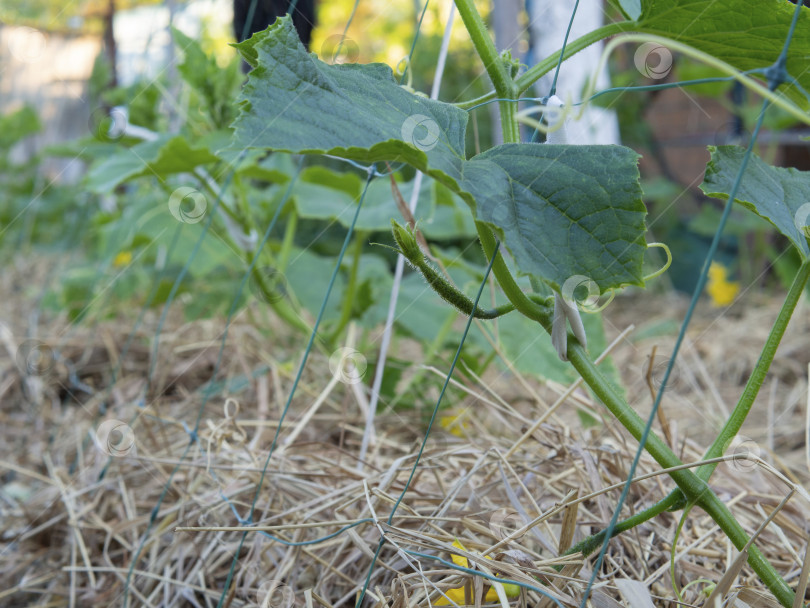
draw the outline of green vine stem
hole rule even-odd
[[[742,427],[763,383],[786,329],[810,276],[810,262],[805,262],[800,268],[792,284],[784,303],[767,339],[757,363],[734,410],[718,436],[704,455],[704,460],[712,460],[723,455],[726,448]],[[681,490],[677,488],[661,501],[617,525],[616,529],[626,530],[653,517],[666,510],[676,510],[684,507],[687,501]],[[580,545],[584,555],[594,550],[604,539],[604,531],[582,541]],[[707,482],[719,462],[712,462],[700,466],[696,472],[697,476]],[[590,539],[600,539],[594,548]],[[632,525],[631,519],[637,523]]]
[[[552,312],[550,305],[543,305],[532,300],[522,291],[509,270],[502,256],[498,256],[493,264],[492,271],[499,285],[515,308],[525,316],[543,325],[550,327]],[[489,226],[481,222],[475,221],[478,234],[486,259],[492,259],[496,246],[496,240]]]
[[[304,333],[309,332],[311,333],[312,329],[309,325],[297,312],[286,297],[279,297],[275,290],[268,286],[260,268],[254,267],[251,273],[252,278],[257,288],[261,290],[263,299],[283,321],[299,331]],[[246,263],[250,263],[249,254],[245,254]]]
[[[538,78],[553,67],[539,64],[516,82],[509,76],[475,7],[472,0],[454,0],[474,45],[495,87],[495,95],[505,101],[500,101],[503,136],[506,143],[519,142],[518,126],[511,100],[516,90],[525,90]],[[602,375],[583,347],[569,335],[568,344],[568,358],[585,382],[608,409],[636,440],[640,441],[646,425],[634,410],[620,397]],[[702,507],[720,527],[737,549],[741,550],[750,542],[747,534],[725,505],[714,493],[703,479],[690,470],[681,468],[669,473],[685,497]],[[539,322],[551,334],[551,321],[548,309],[530,300],[518,286],[501,256],[497,256],[492,265],[492,271],[510,301],[525,315]],[[755,546],[750,546],[748,563],[783,606],[792,606],[795,594]],[[663,468],[678,467],[683,463],[656,434],[650,433],[644,447]],[[571,43],[571,54],[607,36],[634,27],[634,23],[624,22],[599,29]],[[487,258],[492,260],[496,253],[496,243],[490,227],[481,222],[476,222],[479,238]],[[606,46],[603,60],[616,44]],[[690,55],[700,52],[687,46]],[[710,58],[707,63],[716,64],[717,60]],[[560,53],[552,61],[555,66]],[[675,44],[676,49],[687,45]],[[740,73],[728,66],[736,75]],[[660,39],[665,43],[671,43],[666,39]],[[474,106],[477,101],[468,103]],[[511,110],[504,111],[507,105]]]
[[[566,47],[563,59],[568,58],[591,45],[607,37],[624,32],[631,31],[636,27],[636,23],[629,21],[623,21],[605,25],[569,43]],[[556,67],[559,57],[560,51],[557,52],[531,67],[514,81],[516,92],[519,95],[526,91],[541,77]],[[456,106],[462,109],[469,109],[477,105],[491,101],[500,96],[496,91],[472,100],[457,103]]]
[[[569,360],[580,375],[613,415],[617,418],[636,440],[640,440],[646,425],[635,411],[618,396],[613,388],[605,379],[588,356],[584,348],[575,340],[569,338],[568,351]],[[739,551],[750,541],[747,534],[725,505],[708,486],[706,482],[687,468],[668,473],[686,497],[704,509],[724,532]],[[750,546],[749,551],[748,563],[781,604],[785,606],[792,606],[794,595],[792,590],[762,554],[755,546]],[[667,468],[680,466],[680,460],[658,436],[651,432],[644,447],[662,467]]]
[[[278,316],[292,327],[304,333],[311,333],[311,328],[297,313],[290,303],[284,298],[278,298],[276,293],[268,286],[260,268],[253,267],[251,274],[254,283],[262,293],[262,297]],[[282,246],[281,260],[276,269],[283,274],[284,268],[288,259],[297,222],[297,215],[293,212],[285,233],[284,242]],[[226,205],[221,203],[220,208],[247,233],[255,227],[249,212],[243,213],[241,217]],[[251,263],[251,252],[237,245],[227,231],[218,235],[233,251],[240,251],[246,266]],[[218,198],[218,194],[213,188],[211,184],[216,182],[207,180],[204,175],[195,171],[194,174],[212,197]],[[269,257],[274,264],[276,263],[270,251],[265,249],[262,254]],[[241,208],[237,200],[236,207]]]
[[[356,295],[359,265],[364,243],[365,243],[367,236],[362,230],[355,233],[354,239],[349,279],[343,299],[341,312],[341,316],[333,330],[330,333],[330,342],[337,343],[343,331],[351,320],[352,312],[356,299]]]
[[[518,94],[515,83],[487,30],[485,25],[472,0],[455,0],[456,6],[478,54],[482,61],[495,89],[495,93],[498,97],[513,100]],[[515,104],[511,101],[499,102],[502,129],[505,142],[519,142],[519,126],[515,119]]]
[[[474,46],[495,86],[495,94],[500,98],[511,99],[517,95],[515,84],[498,54],[493,42],[472,0],[455,0],[456,6],[469,33]],[[544,322],[549,319],[550,311],[529,299],[518,286],[505,263],[502,256],[498,256],[493,263],[492,271],[508,298],[522,314],[538,322]],[[516,119],[514,103],[510,101],[503,101],[499,103],[504,143],[516,143],[520,141],[519,124]],[[475,221],[478,235],[487,260],[491,259],[496,249],[496,241],[491,228],[480,221]]]
[[[759,392],[769,370],[779,345],[810,276],[810,261],[804,261],[795,277],[784,302],[774,323],[755,367],[738,402],[728,420],[706,453],[703,459],[711,459],[722,456],[730,443],[740,430]],[[708,480],[719,463],[715,462],[702,465],[697,470],[697,474],[701,479]]]
[[[221,195],[213,188],[218,185],[211,177],[201,170],[196,169],[191,172],[213,200],[217,200]],[[240,224],[243,228],[245,227],[236,213],[228,205],[224,200],[221,200],[220,207],[233,221]]]
[[[750,90],[768,100],[800,122],[810,125],[810,116],[782,95],[778,95],[749,76],[741,72],[729,64],[711,55],[670,38],[659,36],[649,33],[632,33],[613,39],[606,45],[594,74],[598,74],[615,48],[620,45],[630,42],[655,42],[716,69],[734,78]],[[496,90],[479,98],[454,104],[459,108],[467,110],[495,99],[504,99],[513,100],[524,92],[541,77],[556,67],[559,57],[559,51],[535,65],[514,81],[515,97],[507,97]],[[603,26],[573,41],[566,47],[564,59],[569,57],[606,37],[639,29],[637,22],[623,21]],[[583,99],[589,99],[595,90],[595,75],[583,95]],[[500,100],[501,107],[512,102]],[[580,110],[584,111],[585,103]]]
[[[704,455],[703,460],[714,460],[723,455],[728,445],[740,430],[760,390],[785,331],[799,301],[810,276],[810,262],[804,262],[796,275],[777,318],[771,330],[755,367],[736,406],[720,433]],[[688,503],[680,488],[676,488],[662,500],[631,517],[618,523],[614,530],[612,537],[652,518],[665,511],[679,510]],[[580,551],[586,556],[603,544],[605,530],[585,539],[575,546],[570,548],[567,554]],[[696,475],[704,481],[708,481],[719,461],[704,464],[697,468]]]
[[[622,521],[617,523],[610,538],[612,538],[641,524],[668,510],[668,506],[665,499],[648,508]],[[586,557],[601,547],[605,540],[606,530],[603,530],[584,539],[564,552],[563,555],[571,555],[576,553],[580,553]]]
[[[666,47],[671,51],[677,52],[713,68],[733,78],[750,90],[784,111],[800,122],[810,125],[810,116],[793,103],[788,102],[784,94],[777,94],[747,75],[741,72],[729,64],[709,54],[677,41],[670,38],[649,34],[627,34],[612,40],[606,44],[596,68],[582,98],[589,99],[594,93],[596,86],[596,74],[603,70],[611,53],[619,46],[628,42],[652,42]],[[582,104],[580,112],[584,112],[585,104]]]

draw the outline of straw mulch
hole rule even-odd
[[[16,294],[4,315],[0,353],[0,397],[2,404],[0,606],[354,606],[370,571],[365,606],[435,606],[444,591],[458,602],[493,603],[486,579],[454,571],[453,562],[530,584],[549,595],[525,591],[512,605],[578,607],[595,559],[559,554],[610,521],[637,445],[584,390],[491,372],[478,382],[456,372],[457,385],[391,523],[387,520],[411,473],[440,378],[427,371],[428,394],[418,410],[380,410],[365,458],[360,459],[372,365],[358,384],[351,384],[360,368],[334,383],[328,353],[314,350],[268,464],[267,457],[303,350],[301,340],[254,307],[232,324],[219,378],[223,382],[201,410],[195,441],[192,434],[218,354],[223,321],[186,322],[172,315],[161,333],[158,361],[152,360],[158,313],[148,313],[122,361],[135,316],[76,327],[44,316],[31,326],[30,275],[3,276],[3,293]],[[677,605],[670,576],[670,550],[681,513],[667,513],[612,541],[591,596],[592,606],[702,606],[716,582],[730,585],[720,599],[734,598],[737,606],[776,606],[748,567],[734,571],[735,550],[701,509],[694,509],[678,535],[673,573],[684,603]],[[803,305],[760,397],[746,441],[735,447],[739,459],[719,466],[711,485],[751,534],[788,496],[790,482],[806,482],[803,435],[809,326]],[[703,310],[694,326],[670,394],[663,400],[668,438],[685,463],[698,461],[726,411],[731,409],[777,310],[772,302],[719,316],[717,311]],[[760,535],[756,543],[795,589],[808,548],[806,494],[794,494]],[[655,334],[648,324],[623,337],[613,348],[632,404],[644,415],[652,402],[644,371],[653,344],[663,362],[672,344],[672,333]],[[625,329],[629,320],[682,319],[682,303],[636,299],[619,301],[607,316],[609,334]],[[621,515],[636,513],[666,495],[673,485],[645,455]],[[585,430],[575,411],[588,411],[602,422]],[[533,432],[521,438],[558,401],[557,409]],[[382,535],[385,541],[372,571],[370,567]],[[252,522],[265,533],[245,528],[252,508]],[[20,347],[30,358],[20,366]],[[446,373],[447,359],[434,364]],[[27,335],[44,343],[23,343]]]

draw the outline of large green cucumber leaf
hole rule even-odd
[[[752,153],[735,197],[736,202],[750,209],[769,222],[795,246],[804,260],[810,259],[810,248],[807,241],[810,236],[810,173],[791,168],[772,167]],[[745,152],[743,148],[736,146],[710,147],[711,156],[701,188],[707,196],[728,200],[735,180],[739,172]]]
[[[640,284],[641,263],[646,245],[643,238],[645,209],[641,199],[636,153],[622,146],[581,146],[506,144],[480,154],[467,164],[477,171],[466,171],[465,190],[476,193],[478,217],[496,226],[522,272],[547,279],[556,289],[572,276],[587,277],[598,285],[601,291],[627,283]]]
[[[783,48],[796,7],[785,0],[727,0],[720,2],[713,0],[642,0],[641,15],[638,21],[638,30],[671,38],[713,55],[741,70],[769,67],[776,61]],[[810,54],[810,8],[803,7],[788,52],[786,69],[806,90],[810,90],[810,73],[807,69],[807,59]],[[810,102],[793,86],[784,83],[779,90],[786,89],[791,98],[805,108],[810,107]]]
[[[637,154],[620,146],[551,146],[536,144],[506,144],[466,161],[463,154],[467,114],[452,105],[415,95],[396,83],[387,65],[326,65],[304,50],[288,18],[282,18],[269,28],[237,46],[253,68],[240,100],[241,112],[234,124],[234,147],[242,149],[259,147],[298,153],[324,153],[369,163],[378,161],[405,162],[430,175],[466,201],[477,218],[492,225],[515,258],[520,272],[545,280],[558,291],[569,278],[582,275],[594,281],[602,291],[628,284],[641,285],[645,210],[638,181]]]
[[[450,105],[418,96],[395,84],[390,67],[382,64],[327,65],[305,51],[289,18],[281,18],[271,27],[236,46],[253,69],[240,97],[241,112],[235,123],[235,141],[240,148],[255,147],[305,153],[326,153],[367,163],[381,161],[406,162],[421,169],[431,167],[458,179],[464,156],[464,141],[467,113]],[[422,143],[419,147],[403,141],[403,131]]]

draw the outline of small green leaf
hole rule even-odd
[[[143,173],[148,165],[144,160],[150,158],[156,158],[161,146],[165,143],[165,139],[141,143],[130,148],[122,148],[110,156],[102,159],[93,165],[87,174],[86,181],[88,188],[92,191],[99,193],[111,192],[120,183]]]
[[[41,129],[41,125],[35,109],[31,106],[26,105],[14,112],[0,116],[0,151],[6,152],[11,146],[28,136],[36,133]]]
[[[208,148],[203,146],[198,147],[191,145],[183,136],[178,136],[169,140],[160,150],[158,157],[153,161],[149,161],[149,171],[153,172],[162,177],[171,174],[189,172],[198,166],[215,162],[219,159],[210,152]]]
[[[810,173],[791,168],[772,167],[752,153],[734,200],[741,204],[769,222],[797,248],[803,260],[810,260],[810,248],[807,241],[810,236]],[[711,156],[701,188],[706,195],[728,201],[735,180],[739,172],[745,152],[743,148],[735,146],[709,147]]]

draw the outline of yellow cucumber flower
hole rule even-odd
[[[706,290],[712,301],[713,306],[718,307],[725,307],[732,304],[740,289],[739,282],[728,280],[728,271],[726,267],[717,262],[712,262],[708,274],[708,282]]]
[[[465,600],[464,586],[451,589],[444,592],[447,597],[442,596],[438,600],[434,602],[434,605],[450,605],[450,600],[457,604],[464,604]],[[504,584],[503,586],[507,597],[513,598],[519,596],[520,588],[518,585],[510,584]],[[459,555],[451,554],[451,558],[454,564],[461,567],[470,568],[469,563],[466,557]],[[499,601],[497,592],[493,586],[490,586],[485,596],[484,601],[490,603]],[[452,545],[462,550],[468,551],[457,538]],[[485,559],[492,559],[488,554]]]
[[[128,265],[132,260],[132,251],[122,251],[116,255],[113,261],[113,267],[120,267]]]

